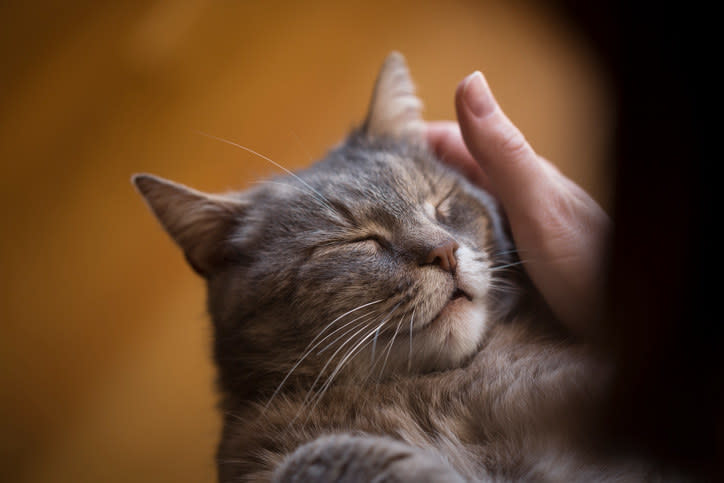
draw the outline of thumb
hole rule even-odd
[[[555,169],[536,154],[523,135],[504,114],[495,100],[485,79],[480,72],[476,71],[463,80],[456,90],[456,110],[463,138],[468,149],[481,166],[496,194],[508,211],[524,210],[538,199],[541,182]]]

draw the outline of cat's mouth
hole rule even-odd
[[[452,294],[448,303],[452,302],[458,299],[463,298],[467,299],[468,301],[472,301],[472,297],[460,288],[457,288]]]
[[[452,293],[449,299],[436,315],[426,324],[422,327],[428,327],[436,325],[440,321],[447,318],[458,306],[472,302],[473,300],[472,296],[460,288],[456,288]]]

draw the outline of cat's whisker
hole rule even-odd
[[[369,368],[367,376],[362,380],[361,385],[365,385],[370,379],[374,373],[374,369],[386,353],[387,349],[392,347],[389,342],[382,351],[377,359],[374,358],[374,352],[373,352],[372,357]],[[395,331],[395,336],[399,329],[402,319],[401,319]],[[376,342],[378,335],[377,333],[372,341]],[[394,342],[394,338],[392,338],[390,342]],[[373,346],[373,350],[374,351],[374,344]]]
[[[380,373],[380,377],[382,377],[388,359],[392,349],[392,347],[401,327],[402,322],[404,319],[404,314],[398,323],[389,343],[385,347],[382,351],[379,358],[372,363],[368,372],[368,376],[364,379],[363,384],[367,382],[372,375],[375,367],[380,360],[384,356],[383,364]],[[413,317],[414,315],[414,307],[413,309]],[[409,360],[408,363],[409,366]]]
[[[352,309],[339,316],[323,328],[318,334],[310,343],[305,350],[306,350],[330,327],[335,323],[344,317],[359,310],[381,302],[385,299],[379,299],[372,302],[366,303]]]
[[[376,353],[376,348],[377,340],[379,336],[380,330],[383,324],[381,324],[377,329],[375,333],[375,336],[373,340],[373,346],[371,356],[371,363],[374,362],[374,358]],[[389,320],[392,316],[393,312],[403,303],[403,301],[399,301],[393,308],[388,315],[388,318],[385,320]]]
[[[399,302],[383,321],[378,325],[376,329],[372,331],[366,336],[361,339],[355,346],[351,348],[338,364],[325,383],[321,388],[319,393],[315,398],[313,405],[309,408],[308,413],[311,414],[321,400],[333,381],[344,365],[362,344],[370,338],[374,334],[378,332],[381,327],[389,321],[393,313],[400,304]]]
[[[405,316],[403,316],[398,323],[395,331],[392,336],[391,340],[386,349],[386,355],[380,370],[380,377],[383,377],[385,367],[393,346],[396,337],[399,332],[400,327]]]
[[[493,277],[497,277],[502,281],[505,279],[500,279],[499,277],[505,276],[507,274],[515,274],[519,273],[510,268],[504,268],[497,270],[492,273]]]
[[[490,289],[495,292],[514,292],[519,291],[519,287],[513,283],[505,280],[495,280],[490,283],[489,286]]]
[[[373,362],[375,357],[377,340],[379,336],[380,327],[378,327],[376,333],[375,331],[375,336],[373,339],[373,343],[371,357],[371,363]]]
[[[312,396],[314,393],[314,389],[324,373],[326,369],[331,363],[344,346],[355,338],[355,336],[364,331],[377,322],[373,320],[368,322],[360,329],[351,336],[343,343],[340,346],[329,358],[327,362],[321,370],[316,378],[310,386],[304,398],[301,403],[298,411],[289,423],[289,427],[295,421],[306,407],[310,401],[318,399]],[[322,388],[327,384],[325,383]],[[360,326],[354,328],[356,329]]]
[[[396,304],[388,314],[383,322],[378,326],[374,332],[374,337],[372,343],[373,344],[370,363],[374,362],[374,358],[376,353],[376,348],[377,340],[379,336],[381,328],[387,321],[391,319],[392,315],[397,308],[402,304],[402,301]]]
[[[491,273],[495,280],[505,281],[505,279],[499,277],[505,276],[503,275],[508,274],[515,274],[519,273],[510,268],[502,268]]]
[[[311,347],[311,349],[308,345],[308,349],[304,354],[290,370],[281,382],[264,407],[267,408],[274,398],[297,367],[321,344],[328,338],[353,323],[357,321],[373,314],[373,312],[369,312],[359,316],[333,331]],[[356,326],[351,329],[340,336],[341,337],[360,326]],[[312,342],[313,343],[325,329],[324,328]],[[317,353],[319,356],[329,345]],[[340,339],[337,337],[330,345]],[[334,321],[338,320],[343,316],[341,316]]]
[[[497,270],[491,274],[490,283],[493,284],[499,283],[504,285],[509,284],[507,285],[518,286],[518,284],[513,280],[505,277],[500,274],[513,273],[518,273],[514,271],[509,269],[501,269]]]
[[[374,324],[374,321],[370,321],[363,327],[344,342],[330,357],[313,382],[310,386],[295,415],[289,422],[287,428],[291,427],[294,422],[298,419],[300,415],[305,409],[310,401],[313,399],[314,389],[324,373],[326,369],[339,351],[359,333],[367,329],[369,326]]]
[[[502,269],[494,273],[489,282],[489,287],[494,289],[497,288],[503,288],[508,287],[515,288],[519,288],[519,285],[512,280],[509,280],[505,278],[502,278],[498,275],[502,272],[510,272],[506,269]]]
[[[412,355],[412,349],[413,325],[415,312],[414,308],[413,311],[412,315],[410,319],[409,334],[409,345],[408,364],[407,368],[409,373],[411,371]]]
[[[330,327],[335,323],[346,316],[351,314],[359,310],[378,303],[384,299],[380,299],[375,301],[363,304],[350,310],[339,316],[323,328],[305,349],[305,353],[290,370],[283,379],[265,405],[265,409],[269,407],[270,404],[294,371],[311,353],[311,352],[329,337],[340,330],[363,317],[370,315],[373,312],[369,312],[358,317],[340,327],[326,336],[316,344],[313,343]]]
[[[266,180],[258,180],[253,182],[253,184],[268,184],[287,187],[291,188],[304,193],[304,194],[308,194],[307,190],[303,187],[296,186],[292,184],[278,181]]]
[[[379,315],[373,312],[369,312],[365,314],[350,321],[329,334],[324,338],[317,344],[316,343],[314,349],[325,340],[339,331],[347,327],[356,321],[361,319],[365,317]],[[317,352],[317,355],[321,355],[328,349],[333,346],[341,339],[354,330],[359,327],[361,323],[356,326],[344,332],[338,336],[324,347]]]
[[[518,261],[498,266],[494,266],[489,268],[489,270],[493,271],[497,271],[503,269],[519,265],[529,262],[529,260],[520,260]]]
[[[326,198],[318,191],[293,172],[270,158],[259,153],[247,147],[223,138],[200,131],[196,131],[197,133],[209,138],[219,141],[244,150],[265,160],[287,173],[311,191],[317,198],[321,202],[329,209],[336,213],[337,211]]]
[[[498,251],[494,251],[490,249],[486,250],[491,252],[492,256],[496,256],[508,254],[516,253],[520,254],[528,251],[528,250],[516,248],[515,248],[503,250]]]
[[[359,347],[361,343],[368,339],[374,334],[378,333],[381,328],[388,322],[401,303],[401,301],[395,305],[379,324],[348,351],[320,389],[320,393],[317,398],[317,402],[321,396],[334,378],[352,353]],[[345,345],[370,326],[376,323],[374,321],[366,324],[362,329],[357,331],[344,342],[330,357],[311,386],[309,391],[301,406],[305,406],[308,399],[317,383],[329,365],[335,357],[342,349]]]
[[[357,330],[351,336],[346,339],[328,359],[327,361],[320,371],[317,377],[311,385],[307,396],[301,404],[304,405],[313,391],[315,386],[319,381],[327,368],[332,362],[337,354],[351,341],[359,334],[365,331],[370,325],[375,325],[375,320],[369,321],[360,329],[357,327],[351,330]]]

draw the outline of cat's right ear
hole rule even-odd
[[[230,256],[230,247],[228,240],[233,230],[239,223],[246,205],[243,201],[225,196],[207,194],[155,176],[146,174],[137,174],[132,177],[132,182],[143,197],[149,207],[166,231],[183,250],[188,261],[194,270],[203,276],[207,276]]]

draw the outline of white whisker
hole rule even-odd
[[[404,315],[397,324],[396,329],[386,350],[386,355],[384,359],[382,367],[380,370],[380,377],[383,377],[385,367],[393,346],[396,337],[399,331],[402,322],[404,318]]]
[[[326,198],[317,190],[310,185],[297,175],[290,170],[266,156],[263,155],[247,147],[223,138],[200,131],[196,131],[197,133],[209,138],[237,147],[261,158],[267,161],[285,172],[297,180],[305,186],[319,198],[317,199],[334,212],[337,211]]]
[[[495,266],[491,267],[490,268],[491,271],[495,271],[519,265],[524,263],[528,261],[526,260],[521,260],[519,261],[499,266]]]
[[[346,323],[342,326],[337,329],[326,336],[317,344],[315,344],[315,348],[321,343],[325,340],[339,331],[345,328],[354,322],[363,318],[371,315],[375,316],[374,312],[369,312]],[[317,355],[321,355],[328,349],[333,346],[341,339],[359,326],[359,323],[358,325],[341,334],[317,352]]]
[[[377,341],[379,334],[380,327],[379,326],[376,332],[373,340],[373,344],[371,358],[371,364],[374,360],[374,359],[376,352],[376,347]]]
[[[413,326],[415,312],[414,308],[413,311],[410,321],[409,336],[409,344],[408,365],[408,372],[411,372],[412,348]]]
[[[336,356],[349,342],[353,340],[355,336],[362,332],[366,330],[369,326],[374,324],[374,321],[369,321],[359,330],[357,326],[353,330],[357,331],[353,334],[337,348],[337,350],[330,356],[325,364],[319,372],[318,376],[311,385],[308,393],[301,405],[304,406],[314,388],[324,373]]]
[[[381,302],[385,299],[379,299],[372,302],[366,303],[352,309],[344,313],[336,318],[321,330],[318,334],[310,343],[307,348],[312,345],[317,338],[336,322],[346,316],[356,311]]]
[[[497,251],[493,251],[493,256],[505,255],[506,254],[517,253],[526,252],[526,250],[515,248],[511,249]]]
[[[374,324],[374,321],[370,321],[346,340],[329,358],[327,362],[321,370],[320,370],[318,375],[311,385],[300,405],[299,409],[293,418],[289,421],[288,427],[290,427],[306,407],[312,396],[315,387],[321,378],[327,368],[334,358],[344,346],[352,340],[356,335],[365,330],[370,326]]]
[[[315,399],[314,404],[309,408],[308,413],[311,414],[330,386],[336,376],[344,365],[360,346],[382,327],[389,319],[388,316],[376,329],[363,338],[353,347],[352,347],[338,364],[323,386]]]
[[[370,338],[373,334],[377,333],[380,329],[390,318],[401,302],[394,306],[381,323],[374,329],[365,336],[355,345],[348,351],[320,389],[312,409],[315,407],[331,383],[350,356],[362,343]],[[361,329],[356,332],[345,341],[330,357],[311,386],[305,398],[302,402],[300,410],[305,407],[310,396],[313,392],[315,386],[323,374],[336,355],[341,351],[344,346],[361,332],[367,329],[371,325],[375,322],[369,322]]]
[[[309,194],[305,187],[296,186],[292,184],[278,181],[266,180],[258,180],[253,182],[255,184],[269,184],[287,187],[291,188],[304,193]]]
[[[324,332],[336,322],[348,315],[356,311],[374,304],[381,302],[384,299],[380,299],[375,301],[363,304],[353,309],[348,311],[334,319],[331,323],[324,327],[310,343],[305,350],[305,354],[300,358],[298,362],[294,365],[283,379],[266,404],[264,409],[266,409],[294,371],[309,355],[313,350],[327,338],[339,330],[340,330],[353,322],[364,316],[359,317],[341,327],[326,336],[310,349],[310,347]]]

